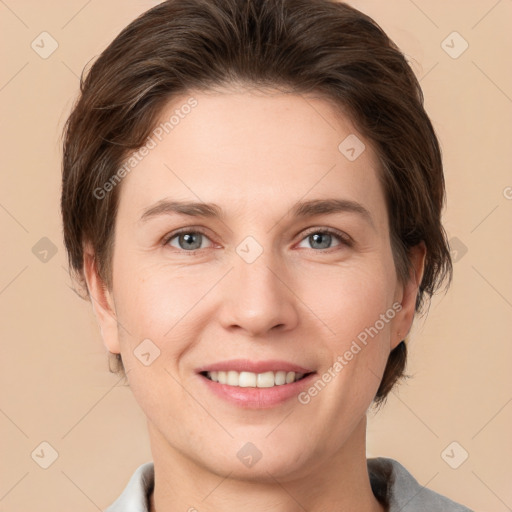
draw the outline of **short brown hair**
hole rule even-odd
[[[143,145],[153,129],[160,113],[172,98],[191,90],[204,90],[237,83],[258,87],[270,86],[299,94],[314,93],[320,95],[347,113],[361,134],[371,141],[381,164],[380,178],[384,188],[390,222],[390,235],[397,275],[406,281],[410,268],[409,249],[423,241],[427,249],[424,273],[416,303],[417,312],[447,277],[451,281],[452,267],[446,235],[441,224],[441,211],[444,204],[445,190],[440,148],[432,125],[424,109],[421,88],[404,55],[372,19],[346,4],[332,0],[168,0],[147,11],[127,26],[103,52],[80,82],[81,93],[65,126],[61,207],[70,268],[81,285],[85,284],[83,269],[84,243],[90,242],[94,250],[98,273],[109,289],[112,284],[111,256],[120,184],[100,198],[94,193],[112,178],[128,156]],[[403,341],[391,352],[374,403],[380,405],[398,379],[404,376],[407,351]],[[117,354],[118,372],[124,374],[121,356]]]

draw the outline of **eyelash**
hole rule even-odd
[[[327,234],[332,235],[337,238],[341,245],[348,247],[352,247],[354,244],[353,239],[348,235],[331,228],[312,228],[305,233],[300,241],[301,242],[312,234]],[[162,241],[162,246],[167,246],[171,240],[183,233],[190,234],[201,234],[209,238],[207,233],[200,228],[195,228],[183,228],[166,235]],[[338,246],[326,249],[308,249],[317,253],[319,252],[328,253],[335,251],[340,246]],[[173,248],[180,252],[184,252],[192,256],[203,249],[197,249],[189,251]]]

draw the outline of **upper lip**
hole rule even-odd
[[[307,373],[311,373],[315,370],[308,369],[296,364],[285,361],[275,360],[256,361],[245,359],[232,359],[234,360],[223,361],[203,366],[197,369],[197,373],[217,371],[230,371],[260,373],[264,373],[270,371],[276,372],[279,371],[283,371],[307,374]]]

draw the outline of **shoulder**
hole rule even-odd
[[[472,512],[470,509],[420,485],[412,475],[397,461],[389,458],[380,457],[367,459],[368,469],[373,492],[377,496],[389,502],[389,512]]]
[[[149,496],[153,489],[154,483],[154,465],[152,461],[141,465],[136,469],[122,493],[116,501],[105,510],[105,512],[149,512]]]

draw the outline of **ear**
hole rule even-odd
[[[95,254],[89,243],[84,247],[84,273],[94,313],[99,325],[102,338],[107,349],[112,353],[120,353],[118,325],[115,311],[115,307],[112,294],[107,288],[104,282],[99,276],[96,261]]]
[[[411,268],[407,282],[398,285],[396,299],[401,304],[401,308],[395,319],[391,342],[391,350],[395,348],[399,343],[405,339],[411,328],[415,313],[416,305],[416,301],[423,276],[426,253],[426,247],[423,241],[409,250],[409,257],[411,264]]]

